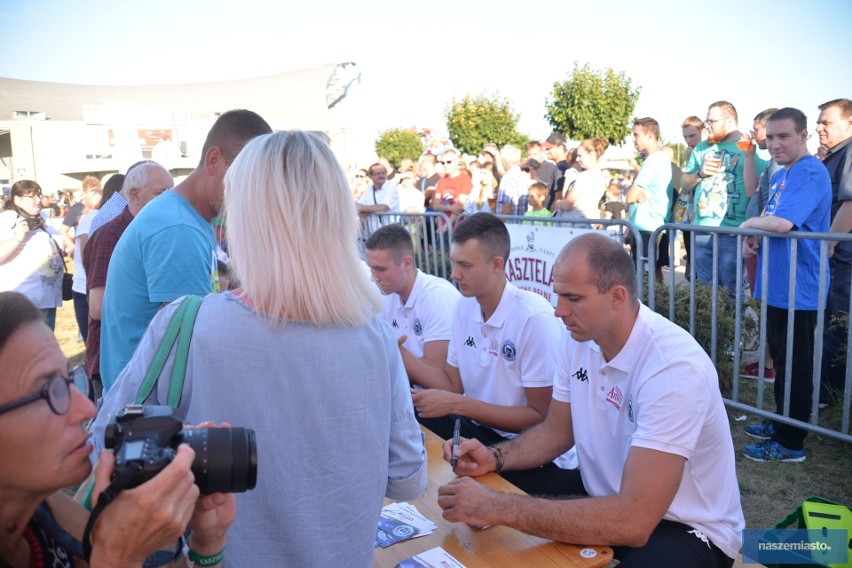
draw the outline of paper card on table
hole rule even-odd
[[[386,506],[382,510],[381,515],[387,518],[395,519],[417,527],[421,534],[429,534],[435,530],[436,526],[433,522],[421,514],[414,505],[406,502],[392,503]]]
[[[392,544],[418,536],[420,531],[414,526],[398,520],[382,516],[379,518],[376,539],[376,546],[380,546],[385,549]]]
[[[395,568],[464,568],[466,567],[440,547],[437,547],[405,560],[399,563]]]

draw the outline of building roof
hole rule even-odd
[[[128,109],[137,121],[154,123],[212,122],[218,114],[237,108],[247,108],[260,114],[275,128],[299,128],[313,130],[327,130],[335,127],[329,109],[337,100],[329,94],[337,69],[355,64],[328,64],[320,67],[255,78],[203,83],[164,85],[87,85],[30,81],[0,77],[0,121],[11,120],[16,112],[44,113],[45,119],[59,121],[112,122],[115,109]]]

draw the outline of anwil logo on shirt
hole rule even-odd
[[[606,400],[614,406],[620,411],[623,398],[622,392],[618,386],[615,386],[607,393]]]
[[[476,344],[474,339],[472,336],[468,336],[468,337],[464,343],[464,345],[469,347],[476,348]]]

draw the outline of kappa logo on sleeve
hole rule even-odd
[[[474,339],[472,336],[468,336],[464,343],[465,346],[473,348],[476,348],[476,344]]]

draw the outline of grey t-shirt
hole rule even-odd
[[[189,425],[205,421],[228,422],[234,427],[253,428],[257,434],[257,489],[237,495],[237,517],[229,532],[224,564],[235,566],[371,566],[377,524],[384,497],[411,499],[421,495],[426,483],[426,460],[420,431],[414,416],[408,382],[392,330],[379,316],[360,327],[317,327],[298,322],[276,327],[231,292],[206,296],[195,323],[180,409]],[[99,446],[103,444],[103,432],[108,416],[132,401],[180,299],[156,314],[131,360],[105,398],[92,430]],[[147,403],[162,405],[167,398],[172,355]]]

